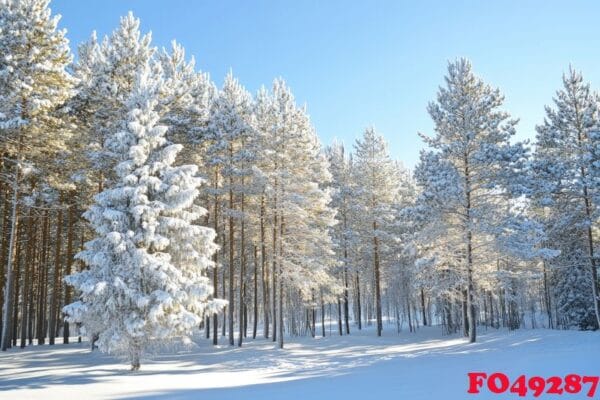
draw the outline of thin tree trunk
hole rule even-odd
[[[49,345],[55,345],[55,338],[57,327],[57,311],[60,289],[59,281],[60,277],[61,258],[62,236],[63,214],[62,205],[63,203],[61,194],[59,202],[59,206],[57,214],[57,222],[55,256],[53,283],[52,293],[50,303],[49,338]]]
[[[281,277],[279,277],[279,305],[278,311],[279,313],[278,336],[279,349],[283,349],[284,345],[283,334],[283,283]]]
[[[283,240],[284,228],[285,224],[283,214],[281,217],[280,233],[279,242],[280,243],[278,256],[279,274],[278,280],[279,282],[279,307],[278,311],[279,313],[278,338],[279,344],[279,348],[283,349],[284,345],[283,330],[283,326],[284,322],[283,317],[283,292],[282,265],[281,258],[283,255]]]
[[[33,236],[33,225],[34,225],[32,208],[30,209],[28,218],[27,237],[28,241],[27,243],[26,258],[24,264],[24,278],[22,299],[21,308],[21,321],[20,344],[20,348],[25,348],[26,344],[28,315],[28,303],[32,300],[29,296],[30,292],[29,286],[32,285],[31,280],[31,276],[33,272],[33,245],[34,241]]]
[[[272,258],[273,256],[272,267],[272,290],[273,294],[272,303],[273,310],[272,314],[273,318],[273,335],[272,341],[275,342],[277,341],[277,309],[276,305],[277,281],[277,259],[278,255],[277,250],[277,224],[278,220],[277,211],[275,210],[274,220],[273,235],[273,251]]]
[[[1,346],[1,351],[6,351],[10,344],[10,333],[12,322],[11,314],[12,306],[14,279],[13,273],[16,249],[18,229],[18,205],[19,197],[18,192],[20,176],[20,167],[18,164],[15,169],[13,184],[13,194],[11,220],[11,225],[8,255],[8,261],[6,271],[5,289],[4,293],[5,297],[4,301]]]
[[[472,247],[471,211],[471,186],[468,160],[465,155],[465,162],[466,202],[466,216],[467,238],[466,260],[467,264],[467,302],[469,326],[469,342],[474,343],[476,340],[476,320],[474,300],[473,266]]]
[[[374,255],[374,265],[375,287],[376,314],[377,324],[377,336],[381,336],[383,327],[382,322],[381,292],[380,283],[380,268],[379,249],[379,245],[377,233],[377,223],[373,220],[373,229],[374,237],[373,235]]]
[[[74,261],[73,256],[73,241],[75,218],[75,193],[70,191],[69,207],[67,221],[68,232],[67,233],[67,242],[66,265],[65,276],[71,275],[72,267]],[[64,323],[63,336],[63,344],[69,344],[70,329],[69,324],[66,320]],[[64,304],[67,305],[71,303],[72,290],[70,285],[65,285]]]
[[[215,251],[213,258],[214,265],[213,268],[213,289],[214,297],[218,297],[218,251]],[[219,236],[218,213],[218,196],[216,193],[214,196],[214,229],[216,233],[216,239],[217,241]],[[213,345],[218,345],[218,314],[216,311],[213,315]],[[218,187],[218,172],[215,168],[215,194]]]
[[[257,332],[258,316],[258,247],[254,244],[254,275],[253,308],[253,330],[252,339],[256,339]]]
[[[423,325],[426,326],[428,325],[426,313],[425,301],[424,290],[421,286],[421,304],[423,321]]]
[[[244,215],[245,197],[243,193],[241,195],[241,215],[242,215],[240,231],[240,248],[241,256],[240,275],[239,283],[240,281],[239,292],[239,331],[238,346],[241,347],[242,345],[245,329],[245,292],[244,288],[246,263],[245,234],[245,217]],[[242,185],[244,184],[242,180]]]
[[[342,315],[341,306],[341,302],[338,298],[337,302],[338,320],[338,331],[340,336],[344,335],[343,334],[342,323]]]
[[[2,332],[4,324],[4,311],[5,289],[5,267],[8,263],[7,256],[9,245],[10,230],[8,230],[9,220],[9,210],[11,209],[9,201],[10,197],[10,192],[8,186],[7,186],[4,194],[2,228],[2,242],[0,250],[0,336]]]
[[[269,337],[269,315],[270,311],[269,298],[269,280],[266,261],[265,225],[265,197],[264,193],[261,197],[260,216],[260,229],[261,251],[261,261],[263,297],[264,328],[263,326],[264,336],[267,340]]]
[[[359,275],[357,271],[356,274],[356,286],[357,294],[356,298],[357,304],[357,315],[358,329],[361,330],[362,328],[362,319],[361,321],[362,315],[361,295],[360,288],[360,284]]]
[[[324,337],[326,336],[325,331],[325,307],[322,290],[321,291],[321,323],[322,333],[322,337]]]
[[[17,329],[18,319],[18,302],[20,294],[21,284],[21,266],[25,257],[23,255],[23,239],[25,235],[25,230],[20,230],[18,233],[17,238],[16,257],[14,267],[15,265],[14,288],[14,293],[12,315],[12,324],[10,336],[12,339],[12,347],[16,346],[17,342],[18,333]]]
[[[229,293],[228,316],[228,323],[229,343],[232,347],[235,344],[234,339],[234,269],[234,222],[233,217],[231,214],[229,217]],[[229,186],[230,184],[229,195],[229,206],[230,212],[233,211],[234,204],[233,203],[233,179],[230,177]]]
[[[546,263],[544,260],[543,265],[543,275],[544,295],[545,307],[547,311],[548,319],[548,326],[551,330],[554,328],[552,314],[552,310],[550,292],[549,284],[547,274]]]
[[[469,326],[470,322],[468,319],[468,302],[467,297],[468,295],[466,290],[463,290],[462,293],[463,297],[462,302],[462,313],[463,331],[463,335],[466,337],[470,336],[469,335]]]
[[[40,276],[38,296],[38,302],[36,334],[38,345],[43,345],[45,342],[45,330],[46,308],[47,280],[47,264],[48,242],[49,223],[48,210],[45,209],[43,217],[41,258],[39,264],[39,276]]]

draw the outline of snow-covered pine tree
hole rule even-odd
[[[332,176],[331,189],[332,187],[332,199],[331,206],[336,209],[336,217],[337,223],[331,228],[331,235],[335,248],[337,258],[341,263],[342,267],[340,279],[344,288],[343,292],[344,328],[346,334],[350,334],[349,313],[349,281],[356,271],[352,267],[350,247],[351,248],[352,229],[351,210],[353,187],[351,179],[351,166],[349,161],[349,157],[344,147],[343,143],[335,142],[332,145],[326,148],[326,152]]]
[[[249,194],[252,172],[251,167],[254,156],[245,145],[250,142],[253,133],[252,122],[252,97],[233,75],[230,71],[226,76],[223,86],[211,104],[205,139],[209,142],[204,157],[209,171],[207,175],[209,180],[210,192],[215,198],[215,206],[221,195],[227,198],[221,213],[227,218],[228,274],[229,304],[227,308],[229,341],[230,345],[235,344],[234,329],[235,270],[236,261],[239,260],[239,271],[242,276],[246,268],[245,221],[245,197]],[[240,314],[239,322],[240,333],[238,343],[241,347],[243,322]],[[240,293],[238,311],[243,313],[243,293]],[[240,247],[236,253],[236,230],[240,240]],[[243,290],[243,282],[241,278],[238,283],[241,292]],[[218,217],[215,211],[215,222]]]
[[[506,198],[514,198],[522,193],[526,150],[521,143],[511,144],[510,139],[514,134],[517,121],[510,119],[509,114],[500,110],[504,99],[498,90],[487,85],[473,73],[470,62],[463,58],[449,63],[445,86],[439,89],[437,101],[430,103],[428,110],[434,122],[436,134],[432,137],[421,135],[424,141],[432,150],[423,152],[416,173],[417,180],[422,190],[419,202],[425,207],[425,213],[431,216],[433,238],[444,241],[448,246],[446,256],[448,269],[459,268],[463,282],[456,282],[463,285],[465,297],[465,312],[468,322],[468,335],[471,342],[476,340],[476,317],[475,294],[477,277],[490,262],[490,252],[494,251],[502,224]],[[436,245],[438,252],[442,247]]]
[[[558,296],[559,307],[565,314],[566,323],[583,329],[592,328],[597,329],[600,325],[600,300],[598,286],[597,240],[595,233],[597,226],[600,198],[600,183],[599,176],[600,155],[597,150],[600,142],[600,128],[599,101],[597,96],[584,81],[581,74],[571,68],[563,77],[563,88],[556,92],[554,108],[546,107],[546,117],[544,123],[537,127],[537,144],[533,166],[536,204],[545,210],[541,214],[546,223],[550,246],[560,249],[563,254],[549,265],[554,267],[555,290]]]
[[[75,77],[79,80],[76,90],[76,94],[70,103],[70,107],[78,119],[78,124],[81,134],[85,135],[89,144],[88,156],[92,167],[98,174],[98,191],[102,190],[106,180],[110,178],[104,175],[112,173],[117,157],[105,146],[107,138],[117,131],[124,128],[122,124],[128,112],[127,103],[135,84],[136,77],[150,62],[155,52],[155,48],[151,46],[151,33],[142,35],[140,31],[140,21],[130,11],[127,16],[121,18],[119,27],[99,43],[94,32],[89,41],[79,46],[79,57],[73,68]]]
[[[76,257],[84,261],[89,268],[65,278],[67,282],[80,292],[80,300],[64,307],[64,311],[71,322],[81,322],[89,335],[98,335],[99,349],[118,355],[127,357],[134,371],[139,369],[141,357],[154,340],[162,340],[178,337],[186,338],[200,322],[206,312],[214,312],[224,305],[222,301],[209,299],[213,289],[204,271],[212,265],[210,258],[216,249],[214,230],[194,224],[207,210],[194,205],[202,179],[196,176],[197,167],[190,165],[172,166],[182,146],[171,144],[165,139],[166,127],[157,124],[160,116],[154,111],[158,100],[158,85],[147,67],[139,74],[127,105],[129,110],[125,128],[109,137],[107,144],[119,160],[115,170],[117,179],[113,186],[96,195],[94,204],[85,214],[97,234]]]
[[[16,245],[19,226],[19,216],[18,207],[21,199],[19,191],[25,170],[31,170],[31,166],[46,161],[59,151],[63,151],[65,140],[72,134],[65,122],[64,103],[72,95],[71,90],[75,82],[66,69],[71,60],[71,56],[64,30],[56,29],[60,17],[51,15],[47,0],[1,0],[0,5],[0,87],[0,151],[10,165],[12,190],[10,228],[8,243],[8,258],[3,296],[2,329],[1,348],[6,351],[11,338],[12,310]]]
[[[363,241],[364,259],[369,264],[372,271],[376,319],[377,323],[377,335],[381,336],[383,328],[381,296],[382,292],[382,271],[389,267],[389,259],[383,256],[389,251],[389,246],[394,242],[393,221],[393,204],[398,188],[397,176],[394,165],[389,155],[385,139],[372,128],[367,128],[360,139],[355,142],[354,173],[353,178],[356,184],[355,202],[361,211],[357,214],[357,231],[359,231]]]

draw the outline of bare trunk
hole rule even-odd
[[[273,309],[272,313],[273,319],[273,335],[272,341],[275,342],[277,341],[277,309],[276,305],[277,281],[277,226],[278,218],[277,213],[275,210],[274,220],[273,235],[272,274],[272,305]]]
[[[552,314],[552,310],[550,293],[549,282],[548,283],[546,264],[544,260],[543,265],[543,277],[544,293],[544,297],[545,307],[547,312],[548,318],[548,327],[552,329],[554,328]]]
[[[33,236],[33,214],[30,208],[28,219],[27,237],[27,241],[26,259],[24,265],[24,278],[22,299],[21,308],[21,321],[20,344],[20,348],[25,348],[26,344],[28,316],[28,304],[31,300],[29,296],[30,293],[29,286],[32,285],[31,280],[31,276],[33,272],[33,245],[34,241]]]
[[[373,220],[373,229],[374,237],[373,235],[374,257],[374,266],[375,288],[375,293],[377,328],[377,336],[381,336],[383,327],[382,322],[381,292],[380,285],[380,269],[379,246],[379,240],[377,234],[377,223]]]
[[[279,313],[278,338],[279,349],[283,349],[284,345],[283,334],[283,283],[281,277],[279,279],[279,306],[278,311]]]
[[[267,340],[269,337],[269,315],[270,311],[269,298],[269,280],[266,261],[265,225],[265,199],[264,194],[261,196],[260,219],[260,229],[261,251],[261,261],[263,296],[264,328],[264,336]]]
[[[75,217],[75,193],[71,192],[70,195],[70,202],[68,214],[68,220],[67,224],[68,228],[67,239],[66,267],[65,276],[71,275],[72,267],[74,261],[73,256],[73,241]],[[68,344],[69,342],[70,330],[69,324],[66,320],[64,323],[63,338],[63,343]],[[71,303],[72,290],[69,284],[65,286],[64,303],[66,305]]]
[[[229,293],[228,316],[228,323],[229,343],[232,347],[235,344],[234,339],[234,270],[234,225],[233,216],[229,216]],[[233,184],[232,178],[230,178],[229,205],[230,210],[233,210],[233,191],[231,188]]]
[[[258,247],[253,245],[254,251],[254,266],[253,299],[253,331],[252,338],[255,339],[257,334],[258,312]]]
[[[59,206],[57,214],[57,221],[56,240],[54,269],[52,293],[50,302],[49,331],[49,345],[55,345],[55,338],[57,327],[57,310],[60,292],[60,279],[62,236],[63,215],[62,206],[62,193],[59,202]]]
[[[213,270],[213,289],[214,297],[218,297],[218,251],[215,251],[213,258],[214,263]],[[219,210],[219,203],[218,196],[216,193],[214,196],[214,214],[213,218],[214,228],[216,235],[216,241],[219,237],[219,227],[218,223],[219,219],[218,208]],[[213,345],[218,345],[218,313],[215,312],[213,315]],[[215,168],[215,194],[218,188],[218,172]]]
[[[337,301],[338,320],[338,332],[341,337],[343,335],[342,322],[342,318],[341,303],[339,299]]]
[[[279,316],[278,334],[279,348],[284,348],[283,327],[284,323],[283,316],[283,289],[282,268],[283,266],[281,261],[281,257],[283,257],[283,242],[284,228],[285,224],[283,214],[281,217],[280,234],[279,241],[279,245],[280,243],[278,256],[279,276],[278,280],[279,284],[279,310],[278,308]]]
[[[240,235],[240,251],[241,257],[239,281],[239,331],[238,346],[241,347],[242,345],[245,329],[245,293],[244,289],[246,262],[245,239],[245,231],[244,208],[244,193],[241,196],[241,211],[242,215]]]
[[[426,313],[425,301],[424,290],[425,289],[421,288],[421,305],[423,321],[423,325],[426,326],[428,325]]]
[[[476,340],[476,320],[474,300],[473,268],[472,245],[471,210],[472,206],[471,201],[471,187],[468,157],[465,155],[465,181],[466,203],[466,217],[467,239],[466,253],[467,271],[467,301],[469,330],[469,342],[474,343]]]
[[[10,334],[12,323],[12,316],[11,312],[13,305],[12,303],[13,297],[14,278],[13,273],[16,248],[17,243],[16,239],[18,232],[18,202],[19,198],[18,193],[20,174],[19,166],[15,166],[15,170],[13,184],[13,194],[11,220],[11,225],[8,255],[8,261],[6,271],[6,277],[4,294],[5,296],[4,300],[1,348],[2,351],[6,351],[10,344],[11,339]]]
[[[0,335],[2,334],[4,321],[4,309],[5,287],[5,265],[8,264],[7,260],[7,256],[9,245],[10,231],[8,231],[9,217],[9,212],[11,209],[9,199],[11,198],[9,189],[7,186],[4,194],[2,228],[2,242],[0,252]]]
[[[38,303],[36,331],[36,336],[38,341],[38,345],[41,345],[45,343],[46,306],[47,284],[47,263],[48,241],[49,224],[48,211],[45,209],[43,218],[42,237],[42,246],[39,267],[39,276]]]
[[[361,321],[362,315],[361,295],[360,288],[360,284],[359,275],[357,271],[356,274],[356,288],[357,294],[356,298],[357,304],[357,317],[358,329],[361,330],[362,328],[362,319]]]

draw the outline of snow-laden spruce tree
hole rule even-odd
[[[80,300],[65,307],[64,311],[71,322],[81,322],[89,335],[97,335],[100,349],[116,355],[126,356],[135,371],[140,368],[140,358],[153,341],[181,337],[186,338],[200,322],[205,312],[212,312],[224,305],[222,301],[209,299],[213,291],[205,272],[213,265],[210,258],[216,249],[213,230],[193,223],[207,211],[193,204],[203,180],[196,176],[197,168],[191,165],[172,166],[181,146],[168,143],[165,137],[166,127],[157,125],[159,118],[155,110],[158,97],[158,85],[151,75],[148,67],[140,73],[127,105],[129,111],[125,130],[120,131],[108,138],[108,145],[120,161],[115,168],[116,183],[95,196],[95,204],[84,214],[94,228],[96,235],[77,256],[89,268],[66,277],[66,281],[81,293]]]
[[[507,224],[515,222],[513,215],[507,211],[506,199],[516,199],[523,191],[525,161],[527,155],[525,147],[520,143],[512,144],[510,140],[514,134],[517,121],[510,119],[509,114],[501,110],[504,98],[499,91],[486,84],[473,73],[470,62],[464,59],[449,63],[445,87],[440,87],[436,102],[430,103],[428,110],[435,125],[435,135],[431,137],[420,135],[431,150],[423,151],[415,175],[422,192],[417,203],[429,221],[429,241],[445,243],[446,249],[442,255],[446,270],[458,269],[463,280],[456,283],[463,285],[470,342],[476,341],[476,324],[475,293],[477,279],[495,259],[499,245],[498,239],[511,234]]]
[[[560,309],[565,313],[568,325],[597,329],[600,325],[600,300],[598,283],[597,232],[600,198],[600,154],[598,150],[600,142],[600,118],[598,97],[583,80],[582,75],[571,68],[563,77],[563,88],[558,91],[554,99],[555,107],[546,107],[546,117],[544,123],[537,127],[537,144],[533,166],[536,204],[543,208],[551,246],[557,247],[563,253],[550,265],[555,267],[554,275]]]
[[[127,104],[135,85],[136,77],[152,60],[155,50],[151,43],[151,33],[142,35],[140,29],[140,21],[130,11],[127,16],[121,17],[119,26],[110,35],[105,37],[99,42],[94,31],[88,42],[79,45],[78,59],[73,66],[74,75],[79,81],[76,90],[76,94],[70,102],[71,112],[77,117],[80,134],[86,135],[89,148],[87,156],[93,169],[98,175],[98,191],[101,191],[105,183],[110,183],[112,171],[118,157],[106,145],[108,138],[115,132],[124,128],[123,123],[129,110]]]

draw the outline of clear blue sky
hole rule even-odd
[[[53,0],[51,4],[53,12],[62,14],[61,26],[66,28],[73,46],[89,37],[93,29],[101,36],[116,28],[120,16],[131,10],[141,19],[143,31],[152,31],[154,44],[161,47],[176,39],[196,58],[198,69],[209,72],[219,86],[230,67],[249,90],[254,92],[263,84],[269,85],[274,77],[281,76],[287,80],[300,103],[306,103],[317,131],[325,145],[335,137],[351,145],[367,125],[373,125],[389,140],[392,157],[403,160],[410,168],[416,163],[422,143],[415,132],[431,133],[432,125],[426,111],[426,104],[435,98],[437,87],[443,83],[447,60],[462,56],[470,58],[477,73],[490,83],[501,88],[507,98],[506,109],[521,120],[518,129],[518,138],[533,138],[535,125],[543,120],[544,109],[561,83],[561,75],[571,62],[594,85],[600,82],[600,1],[475,1],[390,1],[292,0],[286,1],[114,0]]]

